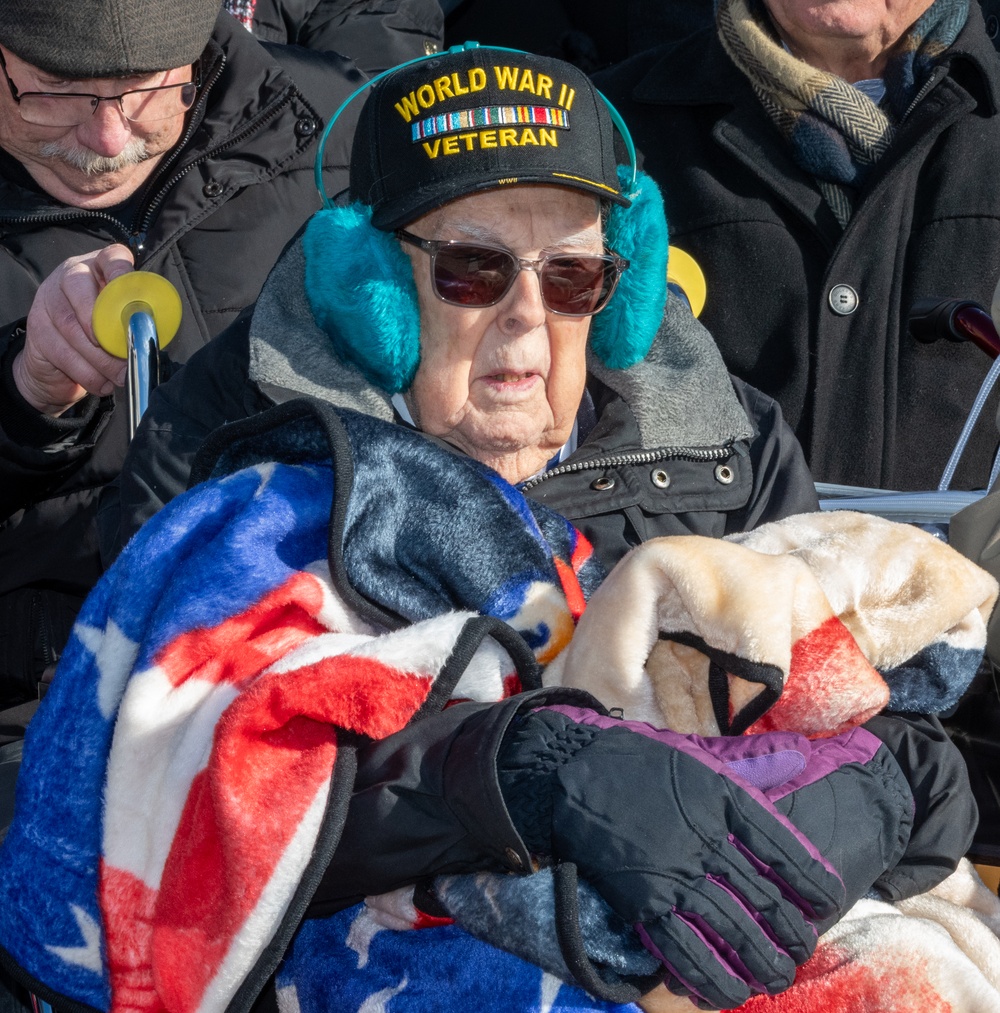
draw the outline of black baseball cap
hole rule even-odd
[[[166,70],[191,64],[200,57],[209,40],[221,8],[220,0],[2,0],[0,14],[0,43],[26,62],[47,72],[78,79],[125,76]]]
[[[350,198],[372,207],[372,225],[391,231],[454,199],[475,192],[516,184],[548,183],[582,191],[627,207],[631,202],[621,193],[616,167],[614,126],[606,103],[584,72],[558,59],[469,44],[405,66],[376,81],[362,109],[353,144],[350,172]]]

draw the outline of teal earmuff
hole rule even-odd
[[[356,202],[346,206],[329,208],[312,215],[302,238],[305,263],[305,289],[317,324],[330,338],[339,358],[358,369],[369,381],[391,394],[407,389],[412,381],[419,361],[419,310],[411,262],[394,235],[371,226],[371,208]]]
[[[630,261],[630,266],[621,276],[617,289],[606,307],[593,318],[590,335],[591,348],[599,360],[610,369],[626,369],[645,358],[659,328],[667,296],[668,229],[661,194],[655,182],[643,172],[635,172],[630,181],[628,166],[618,166],[621,189],[632,202],[629,208],[612,205],[605,228],[606,246]]]
[[[318,325],[326,332],[338,356],[383,390],[392,394],[409,388],[419,363],[419,311],[411,263],[395,236],[371,225],[371,209],[360,202],[339,206],[327,195],[321,174],[325,142],[341,114],[356,97],[384,77],[410,65],[441,57],[441,52],[412,59],[380,73],[349,95],[334,113],[321,136],[315,163],[315,181],[324,205],[309,221],[303,236],[306,294]],[[626,369],[645,358],[658,330],[667,296],[668,233],[661,194],[653,180],[637,169],[635,148],[624,121],[608,100],[598,91],[625,144],[630,164],[618,166],[619,183],[632,206],[611,205],[605,229],[607,247],[631,262],[608,305],[593,318],[590,341],[593,352],[609,369]],[[468,42],[445,51],[454,53],[478,47],[478,43]],[[484,48],[517,54],[526,51],[492,46]]]

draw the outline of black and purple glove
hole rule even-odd
[[[507,733],[498,762],[501,789],[514,823],[531,851],[559,862],[570,862],[662,963],[667,987],[706,1008],[731,1009],[756,994],[781,992],[793,983],[796,967],[812,954],[818,935],[869,889],[904,853],[912,820],[913,798],[898,765],[879,739],[862,729],[814,742],[793,733],[713,738],[683,735],[573,707],[557,706],[525,713]]]

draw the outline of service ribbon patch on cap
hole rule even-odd
[[[454,132],[461,130],[495,125],[526,124],[553,126],[562,129],[569,129],[569,115],[567,111],[557,107],[539,106],[489,106],[435,115],[411,126],[413,143],[434,135]]]
[[[585,192],[627,207],[631,202],[619,192],[613,118],[603,97],[579,68],[558,59],[470,44],[400,68],[376,82],[360,116],[352,148],[351,197],[372,208],[372,226],[390,232],[447,203],[483,190],[518,184],[550,184]]]

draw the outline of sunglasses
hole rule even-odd
[[[485,308],[500,302],[509,291],[521,270],[530,270],[538,274],[543,306],[550,312],[561,315],[584,316],[595,314],[605,307],[614,292],[621,275],[630,262],[614,253],[595,254],[552,253],[536,260],[519,258],[509,250],[480,243],[423,239],[403,230],[397,230],[396,235],[400,240],[417,247],[430,255],[432,286],[437,297],[449,304],[473,308]]]

